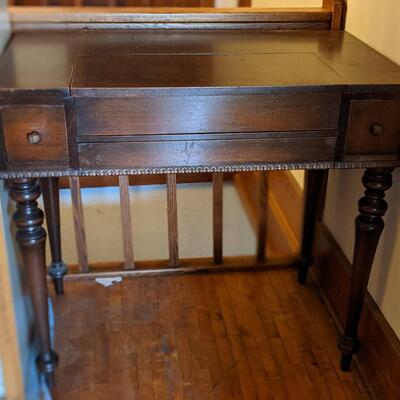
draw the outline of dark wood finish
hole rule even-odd
[[[331,11],[332,12],[331,23],[331,30],[334,31],[338,31],[341,29],[343,12],[345,1],[343,0],[323,0],[323,4],[322,4],[324,8]]]
[[[10,106],[1,107],[1,118],[8,164],[11,167],[15,167],[29,163],[31,168],[39,167],[48,164],[58,167],[69,167],[69,161],[66,122],[64,106],[60,105],[44,106],[45,105],[19,106],[14,105]]]
[[[121,211],[122,233],[124,258],[125,262],[124,269],[132,269],[136,266],[134,264],[133,245],[131,215],[129,196],[129,180],[128,176],[120,176],[119,179],[120,203]]]
[[[371,398],[396,399],[400,397],[400,387],[396,383],[400,378],[400,341],[388,323],[369,293],[367,292],[365,298],[358,333],[360,340],[363,344],[354,361],[360,370],[363,380],[371,393]],[[351,271],[351,264],[324,224],[318,224],[316,234],[315,248],[316,262],[310,274],[316,278],[321,292],[337,325],[342,332],[345,323],[350,289]]]
[[[56,344],[61,356],[61,362],[56,374],[60,379],[54,393],[54,400],[77,398],[97,400],[101,391],[103,398],[174,399],[291,399],[314,400],[319,399],[366,400],[370,397],[355,368],[350,374],[341,374],[336,367],[336,350],[333,338],[339,334],[318,297],[315,286],[304,287],[296,285],[296,273],[292,269],[274,271],[131,278],[105,290],[91,280],[68,282],[68,292],[72,294],[61,301],[55,298],[56,324]],[[72,345],[77,350],[73,354],[70,350]]]
[[[338,126],[341,98],[339,93],[294,93],[288,94],[254,95],[221,95],[217,96],[187,95],[169,97],[156,95],[131,98],[78,98],[76,102],[77,122],[77,130],[81,140],[85,140],[83,135],[113,135],[176,134],[228,132],[287,131],[324,130],[336,130]],[[166,69],[173,68],[172,64],[177,56],[171,57],[171,65],[164,65],[157,55],[157,60],[151,63]],[[194,80],[193,73],[186,77],[181,72],[182,64],[177,71],[182,78]],[[138,70],[145,70],[147,76],[154,76],[146,65],[141,68],[137,65]],[[194,64],[191,68],[187,68],[188,73],[194,69],[200,73],[198,66]],[[140,85],[141,81],[139,74],[132,72]],[[158,77],[167,75],[160,71],[153,74]],[[243,79],[243,74],[237,69],[237,78]],[[285,118],[290,108],[291,118]],[[233,72],[229,66],[221,68]],[[164,84],[174,84],[167,80]],[[199,75],[199,81],[205,81]]]
[[[42,226],[44,218],[44,213],[38,207],[37,200],[40,195],[40,189],[37,179],[29,178],[23,178],[21,179],[16,179],[10,182],[10,196],[16,203],[16,209],[13,219],[17,229],[16,236],[17,241],[21,250],[24,266],[27,272],[28,281],[36,324],[36,333],[39,341],[40,351],[37,361],[40,370],[45,376],[50,386],[53,381],[53,374],[58,362],[58,356],[52,349],[49,331],[48,304],[46,274],[45,245],[46,233]]]
[[[251,7],[252,0],[239,0],[238,5],[240,7]]]
[[[103,55],[93,54],[78,55],[74,67],[74,73],[71,83],[71,94],[78,96],[102,96],[106,93],[120,95],[130,93],[135,94],[135,89],[186,88],[221,88],[286,86],[293,86],[300,83],[304,85],[322,85],[328,81],[331,85],[343,83],[342,78],[314,53],[277,53],[267,52],[263,54],[220,54],[216,53],[206,54],[186,54],[182,53],[172,54],[107,54]],[[274,97],[268,99],[272,104],[279,106],[279,99],[297,101],[301,102],[301,94],[297,100],[293,95],[289,100],[284,94],[278,94],[274,104]],[[318,98],[313,99],[311,94],[305,94],[303,101],[310,102],[313,106],[318,106]],[[282,73],[287,65],[296,64],[296,74]],[[321,101],[335,104],[335,99],[329,99],[329,94],[321,95]],[[225,73],[217,74],[218,69]],[[161,103],[162,97],[155,100]],[[260,102],[268,100],[261,97]],[[213,99],[207,99],[212,105]],[[160,105],[162,113],[166,111]],[[178,106],[184,103],[181,99]],[[151,107],[151,99],[149,104],[144,104]],[[195,98],[188,103],[195,102]],[[167,99],[171,102],[175,99]]]
[[[177,267],[179,263],[178,236],[177,208],[176,180],[176,174],[167,174],[167,206],[168,228],[169,257],[169,266],[173,267]]]
[[[342,28],[342,24],[343,4],[343,0],[334,0],[332,6],[332,13],[331,30],[334,31],[338,31]]]
[[[324,195],[324,190],[327,187],[323,184],[326,182],[328,170],[311,170],[306,172],[305,183],[305,196],[303,216],[303,228],[300,253],[298,263],[299,272],[298,277],[298,282],[302,284],[306,282],[309,266],[311,266],[313,262],[313,250],[315,227],[319,214],[318,214],[320,202]]]
[[[132,59],[143,53],[150,54],[167,53],[192,55],[209,54],[218,58],[218,54],[260,54],[260,58],[269,56],[280,65],[279,74],[271,69],[271,79],[265,76],[265,66],[261,66],[253,81],[261,84],[258,90],[268,92],[279,87],[281,93],[289,84],[292,89],[307,86],[307,91],[318,90],[327,90],[367,92],[394,89],[400,84],[400,72],[398,66],[351,35],[341,32],[318,31],[314,33],[306,32],[230,31],[216,32],[211,30],[205,31],[147,31],[137,32],[128,31],[100,31],[52,32],[50,36],[47,32],[26,32],[16,33],[0,59],[0,97],[31,96],[68,96],[70,92],[71,75],[77,54],[95,55],[132,54]],[[293,63],[283,64],[284,55],[278,57],[276,53],[287,54],[287,61],[300,57],[300,66],[304,61],[298,53],[305,53],[304,62],[315,69],[312,73],[299,69],[305,73],[297,74],[299,64]],[[214,73],[215,81],[208,75],[213,92],[226,79],[224,74]],[[17,52],[20,65],[29,65],[29,69],[25,68],[16,69],[13,64]],[[52,57],[55,48],[63,48],[64,58]],[[240,85],[231,90],[238,93],[244,90],[243,83],[239,81]],[[95,87],[107,85],[104,82],[97,82]],[[201,69],[205,68],[209,71],[210,65],[202,64]],[[126,86],[121,88],[122,93],[127,91]],[[128,76],[126,82],[132,82],[132,78]],[[199,86],[199,82],[193,81],[194,86]],[[172,69],[171,76],[177,77]],[[225,65],[225,61],[220,61],[221,66]],[[112,78],[116,83],[119,78]],[[120,74],[116,68],[116,76]],[[368,58],[368,63],[362,62]],[[84,89],[88,94],[89,88]]]
[[[257,242],[257,259],[261,262],[265,261],[266,255],[267,228],[267,220],[268,198],[268,176],[267,172],[260,172],[259,175],[259,196],[258,219]]]
[[[84,218],[79,177],[69,177],[71,192],[72,208],[74,221],[74,225],[78,263],[81,272],[88,272],[88,260],[86,239],[86,235],[84,225]]]
[[[62,24],[66,29],[73,24],[85,24],[93,30],[93,25],[122,29],[129,24],[134,24],[146,26],[151,23],[156,27],[168,28],[172,23],[176,26],[183,25],[189,27],[198,24],[210,24],[209,27],[218,24],[224,24],[226,29],[235,27],[240,29],[244,25],[249,29],[260,27],[260,23],[266,24],[277,23],[300,27],[306,22],[311,30],[313,25],[325,24],[325,29],[329,29],[332,18],[332,8],[303,8],[299,7],[293,8],[243,8],[239,10],[230,8],[199,9],[195,8],[142,8],[122,7],[110,8],[92,7],[92,9],[72,7],[9,7],[10,17],[14,28],[19,29],[29,26],[31,30],[47,24],[47,29]]]
[[[92,7],[113,7],[117,6],[124,7],[179,7],[214,7],[214,0],[51,0],[51,5],[54,6],[74,6],[78,8],[87,6]],[[50,1],[50,0],[9,0],[9,5],[20,6],[48,6]]]
[[[352,356],[358,352],[360,347],[360,343],[357,334],[362,308],[375,253],[384,225],[383,217],[388,207],[387,203],[384,199],[385,193],[392,185],[392,174],[393,168],[378,168],[374,169],[367,169],[362,178],[362,182],[366,189],[364,196],[359,201],[358,206],[360,214],[355,220],[356,234],[352,272],[348,305],[347,316],[344,333],[338,343],[339,348],[342,352],[341,369],[344,371],[349,371],[351,364]]]
[[[278,30],[295,31],[302,31],[307,30],[312,31],[329,30],[332,23],[323,21],[290,22],[258,22],[251,18],[252,22],[193,22],[189,23],[181,22],[161,22],[163,21],[144,23],[146,22],[120,23],[99,23],[90,21],[90,16],[89,21],[85,22],[72,23],[66,22],[62,23],[34,22],[19,22],[12,26],[17,31],[30,31],[34,30],[43,31],[52,31],[67,30],[72,31],[87,30],[106,31],[113,30],[117,31],[121,30],[134,31],[159,30],[191,31],[210,30],[218,31],[232,30],[241,31],[257,30],[280,31]],[[170,18],[168,14],[167,18],[161,18],[161,20]],[[219,16],[215,19],[218,20]]]
[[[365,156],[370,157],[374,155],[379,156],[383,159],[392,156],[397,160],[400,156],[400,100],[352,100],[350,108],[344,154],[344,159],[356,159]]]
[[[136,142],[79,144],[79,158],[81,167],[88,168],[128,168],[141,167],[139,168],[190,166],[235,164],[244,163],[249,160],[255,163],[318,161],[333,161],[336,142],[336,137],[315,138],[306,136],[291,138],[232,140],[210,140],[147,142]]]
[[[48,273],[54,281],[56,293],[60,295],[64,293],[63,279],[67,272],[67,268],[62,259],[61,242],[60,215],[59,188],[58,178],[41,178],[41,187],[45,211],[47,229],[49,237],[51,254],[52,259],[49,267],[48,268]]]
[[[224,173],[214,173],[212,177],[213,193],[213,248],[214,262],[217,264],[221,264],[223,260],[223,191]]]

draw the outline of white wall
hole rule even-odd
[[[400,275],[400,174],[398,170],[394,174],[394,186],[387,194],[387,199],[389,203],[389,210],[386,216],[387,225],[380,243],[370,279],[369,290],[388,321],[396,333],[400,338],[400,294],[399,289]],[[400,65],[400,0],[348,0],[348,10],[346,26],[346,30],[367,43]],[[357,212],[357,200],[362,194],[361,171],[336,171],[330,173],[330,179],[325,214],[325,222],[333,234],[348,258],[352,260],[354,240],[354,226],[353,219]]]

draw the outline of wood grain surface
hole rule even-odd
[[[312,137],[312,134],[300,137],[236,140],[223,140],[163,141],[104,143],[79,143],[79,154],[80,166],[84,168],[130,168],[190,166],[236,164],[250,162],[254,163],[316,161],[333,161],[336,142],[336,137]]]
[[[345,153],[345,158],[355,156],[367,156],[372,153],[379,156],[392,155],[398,159],[400,152],[400,100],[353,100],[350,105],[350,109],[344,153]],[[382,128],[382,133],[373,133],[372,128],[376,125]]]
[[[177,187],[176,178],[176,174],[167,174],[166,178],[167,186],[167,210],[168,232],[169,254],[169,266],[174,267],[178,266],[179,260],[178,234],[177,209],[177,192],[176,194]]]
[[[11,21],[15,24],[23,22],[28,23],[86,23],[90,22],[103,23],[127,23],[138,22],[142,23],[157,22],[189,22],[193,23],[200,22],[243,22],[249,23],[262,22],[331,22],[331,9],[315,7],[303,7],[289,8],[285,7],[273,8],[254,8],[244,7],[239,9],[235,8],[194,8],[186,7],[182,8],[164,7],[93,7],[89,9],[84,7],[24,7],[11,7],[9,9]]]
[[[280,93],[260,95],[204,95],[200,92],[194,95],[183,95],[167,96],[163,93],[123,98],[77,98],[76,107],[77,133],[81,140],[88,135],[110,136],[115,135],[176,134],[230,132],[302,131],[307,130],[334,130],[338,128],[341,100],[341,93]],[[188,73],[189,85],[194,85],[196,78],[194,73]],[[165,76],[169,73],[157,72],[155,76]],[[138,74],[133,73],[139,85],[141,84]],[[178,67],[177,73],[184,74]],[[173,86],[174,82],[168,81],[169,85]],[[197,68],[194,64],[190,71]],[[238,71],[237,79],[241,73]]]
[[[264,30],[224,30],[220,32],[211,30],[171,30],[163,31],[151,30],[136,31],[132,30],[97,31],[83,30],[68,32],[63,31],[47,32],[17,32],[0,59],[0,95],[14,97],[20,95],[24,97],[38,95],[68,96],[73,67],[78,54],[89,56],[88,58],[103,57],[119,54],[125,55],[157,54],[231,54],[253,55],[269,53],[273,58],[287,57],[292,60],[296,59],[296,53],[306,54],[310,64],[316,67],[312,76],[308,75],[307,84],[312,87],[319,85],[327,89],[339,81],[344,85],[354,86],[355,91],[377,89],[377,85],[400,85],[400,68],[392,62],[348,33],[323,31],[294,31],[276,32]],[[287,63],[280,72],[279,81],[295,81],[298,68],[305,73],[300,63]],[[223,76],[214,70],[213,74],[218,81]],[[62,57],[53,57],[54,51],[59,51]],[[260,66],[260,73],[266,67]],[[305,84],[299,80],[298,85]]]
[[[120,204],[121,214],[122,236],[123,240],[123,249],[125,264],[125,269],[132,269],[136,266],[134,264],[133,241],[132,233],[131,210],[129,196],[129,176],[120,176],[119,179]]]
[[[258,191],[259,189],[258,197],[259,195],[258,208],[258,215],[257,238],[257,258],[259,262],[265,261],[266,257],[267,240],[267,236],[268,200],[268,173],[264,171],[259,173],[258,174],[259,186]]]
[[[213,250],[214,262],[218,264],[222,263],[223,257],[223,191],[224,173],[214,173],[212,177],[213,199]]]
[[[36,164],[42,165],[47,162],[52,162],[55,166],[62,167],[68,167],[69,161],[66,121],[64,106],[60,105],[47,106],[47,105],[16,106],[1,107],[1,116],[2,128],[7,154],[8,164],[14,166],[23,163],[31,162],[33,167]],[[40,142],[35,144],[29,143],[27,136],[33,132],[40,136]]]
[[[356,370],[346,375],[338,370],[336,340],[338,333],[313,285],[302,287],[297,285],[295,270],[250,273],[212,274],[161,277],[127,278],[120,284],[106,289],[90,281],[66,282],[66,296],[55,300],[56,320],[56,346],[62,358],[57,372],[58,384],[55,390],[55,400],[77,399],[82,400],[118,398],[122,400],[135,398],[144,399],[295,399],[307,400],[324,399],[337,400],[369,398]]]
[[[88,263],[88,255],[86,239],[86,233],[85,229],[83,208],[80,184],[79,177],[70,177],[69,179],[71,191],[72,208],[74,224],[74,228],[78,261],[79,269],[82,272],[88,272],[89,268]]]

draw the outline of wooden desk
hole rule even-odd
[[[384,224],[382,218],[388,208],[383,196],[392,184],[391,172],[400,164],[400,68],[349,34],[338,32],[283,32],[263,31],[142,30],[134,31],[22,32],[15,34],[0,60],[1,178],[10,179],[11,197],[18,203],[15,218],[17,237],[27,267],[42,348],[39,358],[41,369],[51,376],[58,361],[49,341],[44,248],[43,214],[35,200],[41,195],[36,177],[42,180],[53,248],[59,248],[59,229],[54,178],[65,176],[90,176],[167,173],[172,183],[176,173],[250,171],[300,168],[308,170],[305,218],[302,247],[298,262],[300,283],[305,283],[308,267],[312,262],[312,245],[318,204],[328,169],[366,168],[362,181],[367,191],[359,202],[359,215],[356,220],[356,240],[347,323],[339,347],[342,352],[342,370],[349,370],[352,357],[358,350],[357,328],[374,255]],[[61,287],[65,268],[60,258],[50,271]]]

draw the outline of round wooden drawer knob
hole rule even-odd
[[[41,142],[42,138],[39,132],[35,131],[33,131],[27,134],[27,141],[31,144],[38,144]]]
[[[371,125],[370,129],[370,133],[374,136],[378,136],[382,134],[384,131],[384,127],[381,125],[377,123],[376,123],[372,125]]]

